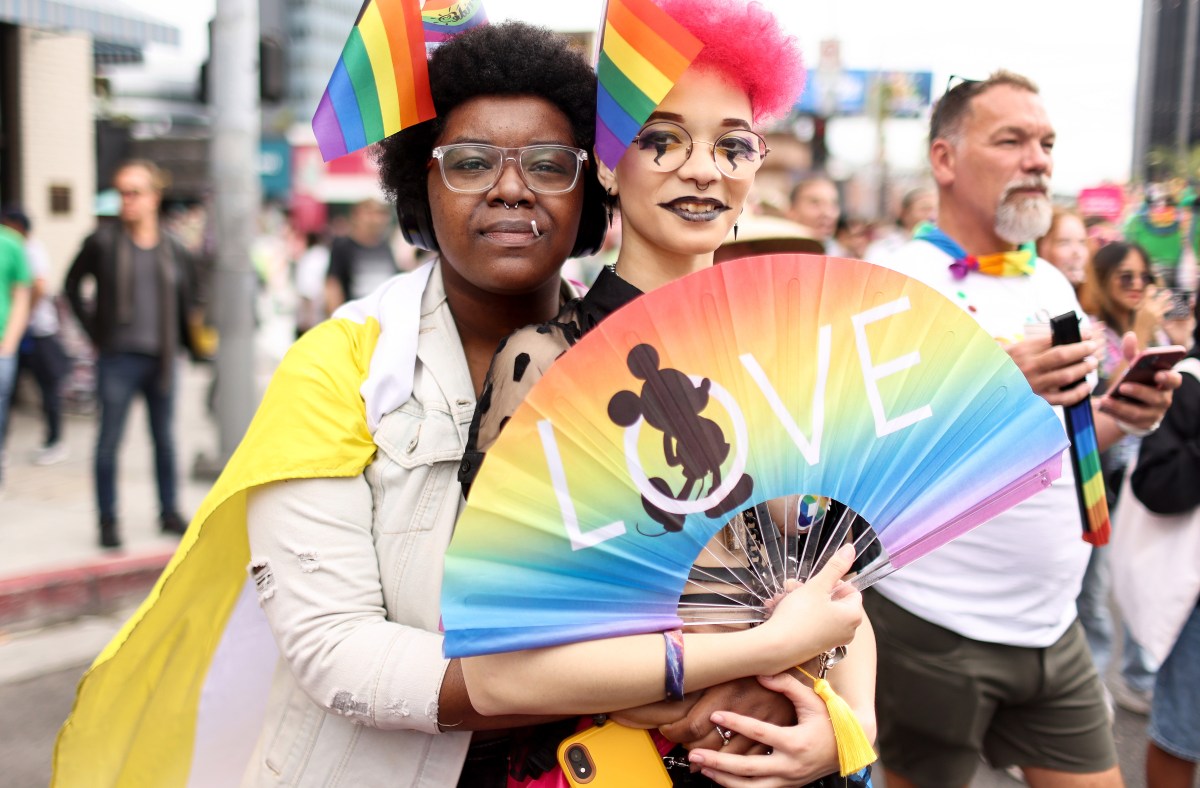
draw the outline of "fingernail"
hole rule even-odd
[[[838,552],[839,557],[843,559],[848,559],[853,560],[856,554],[856,551],[853,545],[848,544],[841,547]]]
[[[717,725],[722,725],[725,723],[725,719],[723,715],[719,712],[714,712],[710,717],[710,721]]]
[[[688,758],[691,763],[696,764],[704,764],[705,760],[704,756],[698,752],[693,751],[688,753]]]

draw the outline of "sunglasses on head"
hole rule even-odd
[[[1122,289],[1132,289],[1135,282],[1139,277],[1143,288],[1155,283],[1155,279],[1154,275],[1148,272],[1143,272],[1139,274],[1131,271],[1122,271],[1117,274],[1118,283]]]

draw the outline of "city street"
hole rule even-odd
[[[62,740],[56,788],[238,784],[246,760],[262,759],[263,782],[412,786],[455,779],[453,727],[474,728],[469,701],[495,715],[602,711],[684,694],[682,631],[688,634],[688,687],[803,663],[815,647],[850,641],[859,603],[810,580],[840,546],[858,555],[825,573],[884,589],[913,629],[893,632],[884,610],[874,620],[900,670],[878,670],[876,705],[888,709],[887,756],[940,786],[1021,788],[1020,769],[997,769],[939,735],[967,732],[993,751],[1046,754],[1034,784],[1087,783],[1111,728],[1124,787],[1200,788],[1199,739],[1186,714],[1200,696],[1173,668],[1198,661],[1200,530],[1195,444],[1200,438],[1200,0],[1095,4],[749,0],[64,0],[0,3],[0,788],[46,787],[82,679],[76,720]],[[1108,689],[1133,709],[1147,703],[1117,672],[1141,647],[1088,621],[1088,655],[1053,626],[1076,615],[1132,624],[1152,663],[1170,652],[1157,708],[1150,786],[1146,785],[1147,715],[1100,705],[1092,665],[1110,662]],[[791,741],[755,763],[754,786],[794,783],[797,769],[828,770],[840,711],[814,678],[830,707],[797,708]],[[467,753],[466,788],[538,761],[545,736],[512,731]],[[830,676],[848,701],[869,695],[872,667],[851,659]],[[646,775],[622,759],[607,778],[641,788]],[[770,717],[767,700],[739,690],[736,709]],[[458,675],[439,696],[443,635]],[[997,693],[1019,705],[972,720]],[[254,422],[272,376],[305,332]],[[691,626],[750,628],[721,639]],[[474,677],[470,653],[499,658]],[[266,701],[274,653],[285,655]]]

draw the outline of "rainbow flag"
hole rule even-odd
[[[429,82],[422,18],[418,0],[368,0],[361,10],[314,115],[312,125],[323,159],[329,161],[377,142],[398,131],[436,117]]]
[[[440,44],[455,35],[476,26],[488,23],[482,0],[426,0],[421,11],[421,16],[426,46]]]
[[[1070,442],[1069,453],[1074,474],[1078,502],[1080,510],[1084,541],[1099,546],[1108,544],[1111,528],[1091,400],[1086,396],[1081,402],[1063,408],[1064,423]],[[1052,345],[1072,344],[1081,341],[1078,316],[1072,311],[1050,319]],[[1068,389],[1083,381],[1079,380],[1062,388]]]
[[[1070,441],[1070,454],[1076,482],[1076,489],[1082,518],[1083,540],[1099,547],[1108,543],[1111,531],[1110,519],[1090,398],[1085,398],[1080,403],[1064,408],[1065,421]]]
[[[596,154],[608,166],[614,170],[622,155],[645,121],[702,49],[702,43],[679,23],[650,0],[608,0],[601,45],[597,60],[598,92],[597,101]]]

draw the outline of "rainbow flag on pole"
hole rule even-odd
[[[700,52],[703,45],[697,38],[651,0],[608,0],[600,49],[597,60],[598,92],[596,139],[596,154],[612,170],[645,121]]]
[[[362,8],[315,113],[312,125],[323,159],[328,161],[377,142],[398,131],[434,117],[435,113],[429,82],[422,18],[418,0],[369,0]]]
[[[1090,398],[1086,398],[1079,403],[1064,408],[1064,416],[1071,445],[1070,454],[1076,481],[1076,487],[1083,527],[1083,540],[1100,547],[1108,543],[1111,532],[1111,525]]]
[[[439,44],[455,35],[478,25],[488,23],[482,0],[426,0],[420,12],[427,46]]]

